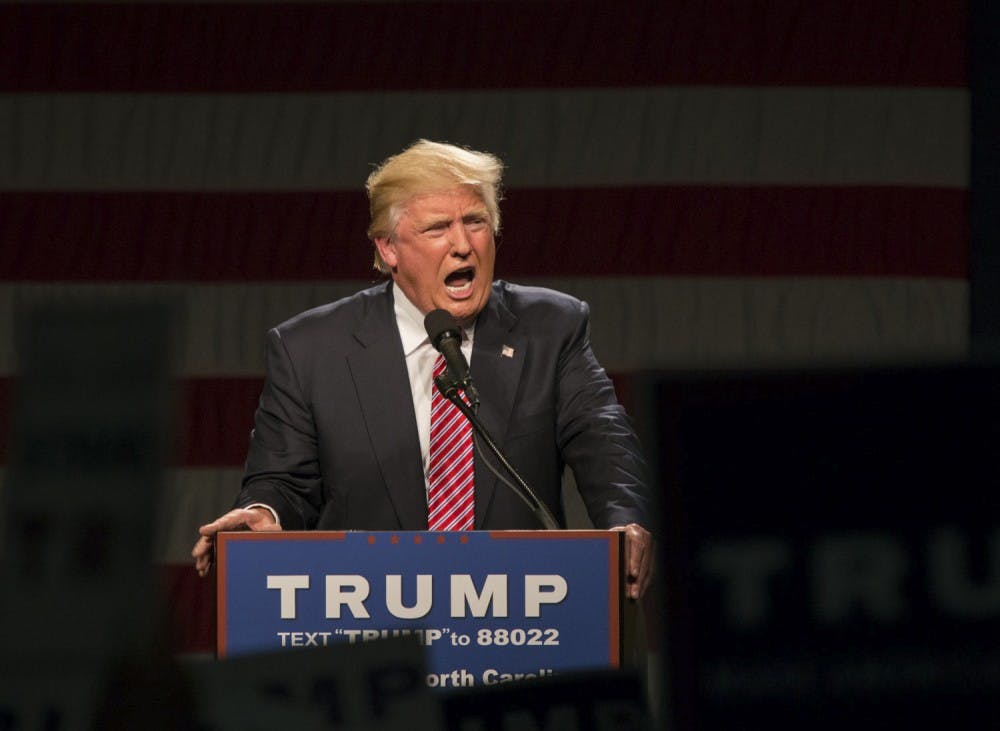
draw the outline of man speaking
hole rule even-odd
[[[391,280],[295,317],[267,333],[265,381],[252,431],[244,480],[235,509],[202,528],[191,556],[203,577],[211,567],[215,533],[224,530],[414,530],[533,529],[542,527],[530,507],[487,468],[482,452],[474,448],[470,425],[453,404],[443,399],[432,381],[445,368],[423,325],[426,314],[439,309],[450,313],[480,401],[477,416],[507,458],[560,524],[566,523],[560,494],[563,466],[571,466],[590,517],[598,528],[620,528],[626,532],[627,595],[638,599],[649,585],[653,559],[645,465],[633,429],[589,343],[587,304],[555,291],[494,281],[502,164],[495,156],[423,139],[379,166],[367,180],[376,267]]]

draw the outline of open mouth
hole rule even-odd
[[[470,293],[475,276],[475,270],[471,266],[456,270],[445,277],[445,286],[449,293],[456,296],[460,296]]]

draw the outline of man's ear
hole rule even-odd
[[[374,240],[375,245],[384,263],[391,269],[395,269],[397,265],[396,244],[392,241],[390,237],[376,237]]]

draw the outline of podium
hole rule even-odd
[[[217,654],[220,658],[278,650],[361,642],[403,635],[415,635],[426,650],[428,686],[449,688],[486,685],[577,670],[621,667],[625,656],[627,606],[622,594],[624,538],[620,531],[560,531],[380,532],[233,532],[220,534],[217,547],[218,617]]]

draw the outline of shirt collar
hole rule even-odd
[[[400,287],[393,285],[394,303],[394,312],[401,339],[405,358],[407,357],[420,347],[430,342],[423,324],[423,316],[419,309],[410,301]]]
[[[393,284],[394,312],[403,348],[404,357],[408,357],[419,348],[430,344],[424,325],[424,316],[416,306],[408,298],[399,286]],[[475,324],[462,329],[464,341],[471,343],[474,335]]]

